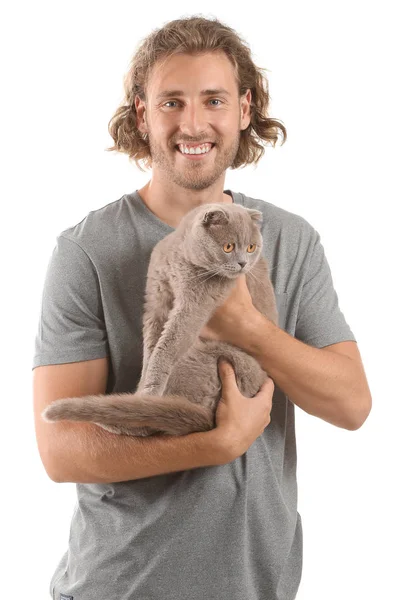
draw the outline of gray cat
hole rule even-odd
[[[158,242],[151,253],[147,276],[143,320],[143,365],[140,381],[135,393],[120,393],[61,399],[56,400],[43,411],[42,416],[48,422],[63,420],[92,422],[113,433],[145,437],[154,434],[181,435],[215,428],[215,413],[221,394],[221,384],[218,372],[218,359],[222,357],[228,360],[234,368],[238,388],[243,395],[251,398],[258,392],[268,375],[254,358],[239,348],[230,344],[198,337],[201,331],[217,308],[222,305],[231,293],[238,276],[246,273],[246,281],[254,307],[276,325],[278,317],[274,291],[270,280],[267,262],[261,253],[263,241],[259,226],[262,221],[262,212],[235,204],[206,204],[193,209],[183,217],[177,229]]]

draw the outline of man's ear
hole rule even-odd
[[[136,111],[137,115],[137,129],[143,134],[147,133],[146,123],[145,119],[146,105],[144,101],[136,94],[134,101]]]
[[[241,95],[241,108],[240,106],[241,114],[241,121],[243,125],[240,130],[245,130],[250,125],[251,117],[251,106],[252,96],[250,87],[242,97]]]

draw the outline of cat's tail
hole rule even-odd
[[[192,402],[182,396],[152,396],[139,392],[135,394],[129,393],[119,393],[113,394],[59,399],[51,403],[42,413],[42,418],[49,423],[63,420],[78,421],[87,421],[106,425],[119,426],[125,428],[141,427],[145,426],[169,435],[184,435],[192,432],[209,430],[215,427],[214,412],[209,408]]]

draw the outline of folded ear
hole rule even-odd
[[[249,214],[251,218],[256,224],[261,225],[263,221],[263,213],[260,211],[253,209],[248,209],[249,208],[246,209]]]
[[[213,209],[206,212],[205,213],[202,219],[202,223],[207,227],[213,225],[218,225],[225,224],[229,222],[229,218],[227,214],[221,209]]]

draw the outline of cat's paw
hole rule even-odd
[[[162,391],[159,385],[149,385],[144,387],[139,391],[147,395],[157,396],[161,396],[162,395]]]

